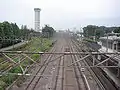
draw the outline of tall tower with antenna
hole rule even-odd
[[[36,31],[40,32],[40,13],[41,9],[39,8],[34,8],[35,16],[35,27],[34,27]]]

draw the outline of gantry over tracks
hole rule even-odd
[[[93,52],[35,52],[21,51],[0,51],[0,54],[5,54],[9,53],[14,54],[39,54],[40,55],[47,54],[51,55],[49,54],[53,55],[51,54],[56,55],[86,55],[79,60],[75,62],[78,62],[84,60],[84,59],[90,57],[88,56],[101,55],[107,54],[111,55],[120,55],[120,52],[112,53],[107,53]],[[112,56],[108,58],[96,64],[95,63],[94,59],[95,61],[95,57],[93,57],[93,62],[92,66],[80,66],[83,67],[87,67],[85,68],[89,67],[87,68],[92,67],[104,67],[102,68],[107,67],[120,67],[120,65],[119,64],[115,66],[110,65],[112,66],[104,65],[101,66],[101,64],[102,64],[110,60],[108,59],[111,58],[112,58]],[[11,59],[9,58],[10,61],[14,63],[17,63],[15,62]],[[71,65],[74,64],[73,62]],[[114,57],[116,56],[113,56]]]
[[[40,87],[41,83],[43,85],[46,83],[45,80],[48,79],[48,83],[46,87],[42,87],[45,88],[46,88],[50,90],[83,90],[83,86],[85,90],[86,89],[90,90],[89,84],[87,81],[86,76],[85,76],[81,74],[80,75],[81,71],[83,74],[84,70],[83,68],[97,68],[95,67],[103,68],[107,68],[111,67],[114,68],[118,67],[119,69],[119,65],[114,66],[114,65],[103,64],[105,63],[110,60],[108,59],[106,59],[102,61],[98,62],[96,62],[96,60],[95,56],[98,55],[110,54],[112,55],[116,54],[120,54],[120,53],[108,53],[90,52],[85,51],[80,52],[80,51],[78,52],[74,50],[70,49],[74,47],[73,45],[72,47],[67,44],[64,47],[64,49],[62,49],[62,45],[60,48],[58,52],[53,50],[54,51],[48,52],[37,52],[19,51],[1,51],[0,54],[5,56],[12,64],[9,68],[4,71],[1,71],[1,76],[9,74],[12,74],[20,76],[32,76],[32,77],[29,82],[24,85],[26,86],[25,90],[36,90]],[[44,56],[48,59],[43,59],[45,60],[40,63],[42,64],[37,64],[37,62],[30,57],[28,56],[33,54],[37,54],[41,56],[42,57]],[[25,59],[23,58],[27,58],[31,61],[35,63],[32,65],[27,66],[27,68],[22,67],[21,64]],[[6,54],[15,54],[19,56],[20,55],[25,56],[18,62],[14,61],[13,58]],[[22,72],[23,73],[10,73],[8,72],[11,68],[19,66],[21,68]],[[81,60],[82,61],[85,61],[85,59],[89,59],[89,57],[92,57],[92,64],[82,65],[80,65]],[[29,67],[34,66],[39,67],[35,72],[34,74],[28,72],[29,68]],[[82,84],[86,84],[85,85],[81,85],[81,83],[82,81]],[[42,89],[40,90],[44,90],[46,89]],[[79,56],[83,56],[81,57],[79,57]],[[52,62],[53,64],[50,63]],[[51,71],[50,73],[48,72]],[[84,78],[83,80],[81,79]],[[76,89],[74,88],[77,87]],[[66,50],[67,49],[69,50]],[[66,59],[67,58],[69,59]],[[74,83],[76,84],[73,84]]]
[[[65,70],[63,69],[71,67],[78,68],[92,68],[90,67],[95,68],[93,67],[97,68],[95,67],[103,68],[107,68],[111,67],[114,68],[118,67],[119,69],[119,65],[114,66],[110,65],[112,66],[108,66],[107,64],[103,64],[105,63],[110,59],[105,59],[105,60],[98,63],[95,61],[95,56],[94,58],[93,56],[96,55],[101,55],[106,54],[106,53],[90,52],[31,52],[15,51],[4,51],[0,52],[0,53],[5,55],[6,55],[6,56],[9,60],[9,61],[14,63],[14,66],[10,67],[10,69],[8,67],[8,70],[4,72],[1,72],[0,74],[2,75],[0,76],[8,74],[12,74],[20,76],[32,76],[37,77],[35,76],[43,78],[41,77],[50,77],[50,75],[47,75],[49,76],[43,74],[41,75],[34,74],[34,75],[31,74],[27,72],[29,68],[23,69],[21,65],[21,62],[17,62],[13,61],[10,57],[5,54],[9,53],[14,54],[19,54],[26,55],[25,57],[29,58],[29,59],[33,61],[35,63],[36,63],[35,61],[31,59],[30,59],[29,55],[30,54],[35,54],[44,55],[42,54],[47,55],[55,55],[53,56],[57,55],[59,57],[54,58],[53,60],[49,60],[49,62],[47,62],[47,63],[42,65],[37,65],[40,66],[44,66],[44,67],[48,66],[52,66],[52,65],[48,65],[48,63],[53,62],[55,61],[59,61],[58,65],[53,65],[55,66],[57,67],[57,71],[59,72],[55,72],[58,74],[54,77],[56,77],[56,82],[59,81],[58,79],[60,71],[58,70],[62,69]],[[69,56],[70,55],[75,56],[75,55],[77,56],[84,55],[84,57],[82,57],[79,59],[77,59],[77,60],[66,65],[63,65],[65,62],[63,62],[65,56]],[[82,66],[78,65],[76,67],[76,63],[81,62],[79,61],[83,61],[88,58],[89,60],[90,55],[91,57],[92,55],[93,59],[93,61],[91,65],[87,64],[89,65],[82,65],[84,66],[80,65]],[[23,72],[21,73],[8,73],[8,72],[11,68],[16,67],[16,66],[20,66]],[[117,54],[119,55],[120,53],[107,53],[108,54],[112,54],[110,55]],[[63,74],[65,73],[63,73],[61,78],[64,79],[63,76],[64,76]],[[63,63],[63,64],[60,64],[60,62]],[[56,88],[55,84],[54,87],[55,88]],[[62,83],[64,81],[63,79]],[[60,59],[61,61],[58,60]],[[53,89],[56,90],[58,89]],[[26,90],[28,90],[27,88]]]

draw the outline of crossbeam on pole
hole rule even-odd
[[[115,55],[113,54],[117,55],[116,54],[120,55],[120,52],[106,53],[107,52],[102,53],[104,52],[99,53],[101,52],[35,52],[21,51],[0,51],[0,53],[12,53],[17,54],[15,53],[20,54],[58,54],[71,55],[78,55],[76,54],[81,55],[79,54],[84,55],[89,55],[87,54],[97,55],[110,54]]]
[[[70,67],[74,67],[87,68],[116,68],[114,67],[119,68],[118,66],[117,66],[72,66]],[[34,74],[29,74],[25,73],[27,74],[23,73],[25,74],[21,73],[2,73],[4,74],[0,74],[0,76],[9,75],[9,74],[21,76],[22,75],[29,76]],[[64,67],[65,68],[69,66],[55,66],[58,67]],[[39,76],[43,76],[45,75],[41,75]]]
[[[25,54],[21,54],[31,60],[32,62],[36,63],[36,61],[35,61],[31,58]]]
[[[112,60],[110,59],[116,57],[116,54],[115,56],[111,56],[101,62],[100,62],[94,66],[97,66],[104,63],[105,62],[110,61],[108,60]]]
[[[73,63],[72,63],[69,65],[67,66],[72,66],[73,64],[77,64],[76,63],[81,61],[89,57],[91,55],[87,55],[87,56],[80,58],[80,60],[78,60]]]
[[[4,56],[8,59],[15,64],[17,63],[11,58],[7,55],[3,53]]]

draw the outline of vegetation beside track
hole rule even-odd
[[[92,42],[96,43],[97,42],[91,39],[84,38],[83,41]]]
[[[42,39],[40,38],[34,37],[36,38],[32,38],[32,40],[28,43],[25,45],[23,45],[23,46],[16,49],[13,50],[27,51],[36,52],[44,51],[48,51],[52,46],[52,41],[51,39],[43,38]],[[5,90],[5,88],[13,83],[18,77],[17,75],[9,74],[10,75],[6,75],[0,76],[0,90]],[[18,66],[14,68],[13,68],[8,72],[10,73],[22,73],[22,71],[20,67]],[[31,55],[27,55],[30,57],[35,61],[38,62],[40,61],[40,55],[38,54],[35,54]],[[26,58],[24,62],[21,63],[21,65],[24,69],[26,67],[23,65],[29,65],[33,64],[33,62],[27,58]],[[12,64],[13,63],[7,62],[4,63],[0,65],[0,70],[2,70],[6,68],[8,66]],[[0,63],[4,61],[5,59],[6,58],[1,55],[0,58]],[[12,60],[16,61],[19,61],[20,58],[19,57]],[[9,54],[7,54],[8,56],[12,58],[12,57],[14,57]],[[41,43],[42,41],[42,45]]]

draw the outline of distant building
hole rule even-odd
[[[39,8],[34,8],[35,14],[35,30],[38,32],[40,32],[40,13],[41,9]]]
[[[116,36],[108,36],[108,49],[114,51],[120,51],[120,37]],[[107,37],[100,37],[100,41],[102,46],[106,48],[107,48]]]

